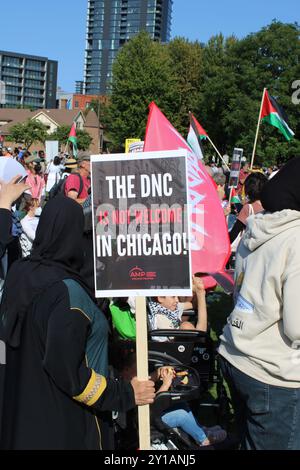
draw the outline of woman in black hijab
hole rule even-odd
[[[108,326],[105,318],[95,305],[83,280],[78,274],[83,262],[82,240],[84,220],[81,206],[69,198],[58,196],[50,201],[43,210],[31,256],[14,264],[10,270],[5,284],[1,308],[0,339],[6,343],[6,365],[0,368],[3,402],[0,433],[0,449],[103,449],[100,427],[101,412],[109,410],[126,411],[138,404],[144,404],[153,402],[154,390],[152,382],[137,382],[136,378],[130,384],[107,378],[107,338]]]

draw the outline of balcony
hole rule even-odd
[[[23,64],[22,63],[18,64],[4,60],[2,63],[3,68],[4,67],[7,67],[17,69],[23,68]]]
[[[25,72],[25,79],[31,79],[36,80],[45,81],[45,75],[43,72],[42,74],[38,76],[33,73],[27,72]]]
[[[5,76],[13,77],[18,78],[22,78],[22,73],[15,71],[11,70],[9,70],[1,72],[6,75]]]
[[[26,71],[29,70],[38,72],[43,73],[45,72],[45,66],[38,66],[30,65],[26,65],[25,68]]]
[[[18,87],[22,86],[22,79],[13,79],[13,77],[4,76],[3,74],[2,79],[6,85],[12,86],[16,86]]]
[[[12,90],[8,85],[6,88],[6,95],[10,95],[13,96],[18,97],[22,96],[22,91],[21,89],[17,90]]]
[[[24,97],[27,98],[27,97],[39,99],[44,99],[44,94],[36,94],[29,92],[24,92]]]
[[[35,89],[40,90],[44,90],[45,86],[44,84],[34,84],[26,82],[26,79],[24,85],[26,87]]]

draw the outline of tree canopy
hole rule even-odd
[[[61,144],[65,144],[67,143],[70,132],[71,127],[69,126],[61,126],[57,128],[55,132],[48,136],[47,140],[58,140]],[[81,150],[88,150],[93,139],[92,138],[89,133],[85,130],[76,130],[77,140],[78,149]]]
[[[174,116],[173,110],[176,102],[177,94],[175,87],[175,79],[172,73],[171,62],[168,47],[152,41],[147,33],[141,32],[124,46],[119,53],[113,67],[113,78],[111,98],[111,103],[108,109],[108,128],[115,148],[124,148],[125,138],[144,138],[149,103],[154,100],[171,120]]]
[[[44,143],[47,137],[47,130],[48,130],[47,126],[36,120],[28,120],[28,121],[14,125],[10,130],[10,135],[8,140],[14,141],[18,143],[24,144],[27,149],[29,149],[33,143],[40,142]]]
[[[257,162],[263,164],[273,164],[279,158],[287,159],[292,156],[300,155],[300,136],[299,107],[292,103],[292,84],[296,79],[300,79],[300,44],[299,37],[300,27],[296,24],[285,24],[274,20],[271,24],[241,39],[233,37],[224,38],[222,34],[213,37],[205,44],[189,41],[183,38],[176,38],[166,45],[151,41],[147,33],[142,32],[127,43],[120,51],[114,63],[112,89],[109,104],[104,110],[104,120],[115,150],[123,148],[125,139],[135,137],[143,139],[148,115],[148,106],[153,99],[176,128],[186,137],[188,126],[188,111],[192,111],[215,143],[222,153],[231,154],[234,147],[243,147],[248,160],[251,157],[262,95],[265,86],[287,113],[289,124],[296,134],[296,138],[289,142],[274,128],[265,124],[261,125],[257,149]],[[209,154],[214,153],[207,142],[204,151]]]

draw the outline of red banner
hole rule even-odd
[[[212,273],[222,271],[225,267],[230,255],[230,245],[227,225],[219,197],[211,179],[200,160],[192,153],[191,149],[183,138],[167,119],[154,102],[150,104],[150,112],[147,125],[145,141],[144,151],[151,151],[184,149],[188,150],[188,173],[191,220],[190,229],[191,227],[192,272]],[[206,287],[210,287],[214,282],[205,282]]]

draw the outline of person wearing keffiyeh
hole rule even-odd
[[[151,299],[148,304],[149,306],[149,325],[151,330],[168,329],[195,329],[199,331],[207,331],[207,316],[206,301],[205,296],[206,294],[202,278],[193,276],[193,288],[197,303],[197,308],[198,316],[196,326],[189,322],[183,321],[182,320],[183,309],[180,304],[177,296],[168,296],[164,297],[162,296]],[[152,339],[159,341],[167,341],[169,338],[161,337],[156,337]]]
[[[162,301],[166,303],[169,302],[170,306],[174,303],[174,310],[166,307],[159,301],[160,297],[155,300],[149,301],[149,321],[152,329],[154,330],[162,328],[161,324],[164,318],[166,325],[164,328],[171,329],[179,329],[181,324],[182,311],[178,307],[178,297],[164,297]],[[163,319],[158,318],[162,315]]]

